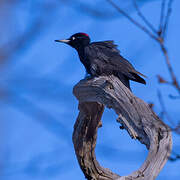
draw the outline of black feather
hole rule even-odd
[[[135,73],[130,73],[136,78],[132,80],[138,82],[139,82],[143,84],[146,84],[146,81],[137,74]]]
[[[90,44],[84,48],[84,55],[83,57],[79,56],[82,62],[85,66],[88,73],[94,76],[105,75],[109,75],[113,74],[119,78],[123,83],[126,87],[130,88],[129,84],[129,80],[135,81],[141,83],[146,84],[145,80],[139,76],[139,72],[135,70],[131,63],[130,63],[124,58],[120,55],[120,53],[115,44],[113,44],[113,41],[107,41],[103,42],[94,42]]]

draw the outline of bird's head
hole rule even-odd
[[[60,42],[65,43],[76,49],[80,49],[79,48],[87,46],[90,42],[90,38],[89,38],[88,34],[84,33],[77,33],[73,35],[70,37],[70,38],[62,40],[55,40],[56,42]]]

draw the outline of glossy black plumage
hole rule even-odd
[[[130,89],[129,82],[129,80],[135,81],[141,83],[146,84],[145,80],[138,75],[140,75],[146,77],[144,75],[135,70],[133,66],[124,58],[120,55],[120,51],[117,49],[117,45],[114,44],[113,41],[108,41],[94,42],[90,43],[90,39],[88,35],[84,33],[79,33],[72,35],[69,39],[65,40],[55,40],[60,42],[64,42],[68,44],[77,50],[78,53],[81,61],[85,67],[87,72],[88,73],[92,76],[108,75],[112,75],[112,74],[118,77],[124,85]]]

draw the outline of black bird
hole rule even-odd
[[[90,42],[90,37],[85,33],[76,33],[69,38],[64,40],[54,40],[57,42],[62,42],[67,44],[76,49],[79,55],[80,60],[85,67],[88,74],[92,76],[109,75],[114,75],[119,78],[122,83],[127,87],[130,89],[129,80],[135,81],[144,84],[146,84],[145,80],[138,75],[145,77],[144,75],[139,72],[135,70],[131,63],[130,63],[124,58],[120,55],[120,51],[117,49],[117,45],[115,45],[113,41]]]

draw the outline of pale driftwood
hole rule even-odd
[[[161,121],[148,105],[148,104],[133,95],[131,91],[124,86],[116,77],[112,76],[106,77],[107,76],[102,76],[87,80],[82,80],[74,87],[73,92],[76,97],[79,101],[79,109],[80,111],[76,122],[74,126],[73,141],[76,154],[79,164],[85,176],[89,180],[154,180],[160,172],[168,159],[171,150],[172,142],[171,133],[169,127]],[[146,160],[138,170],[126,176],[120,176],[110,171],[109,169],[101,167],[97,161],[95,155],[95,150],[98,126],[99,128],[101,125],[101,117],[105,106],[114,109],[118,117],[117,121],[121,124],[122,128],[126,129],[131,137],[138,140],[143,144],[145,144],[149,152]]]

